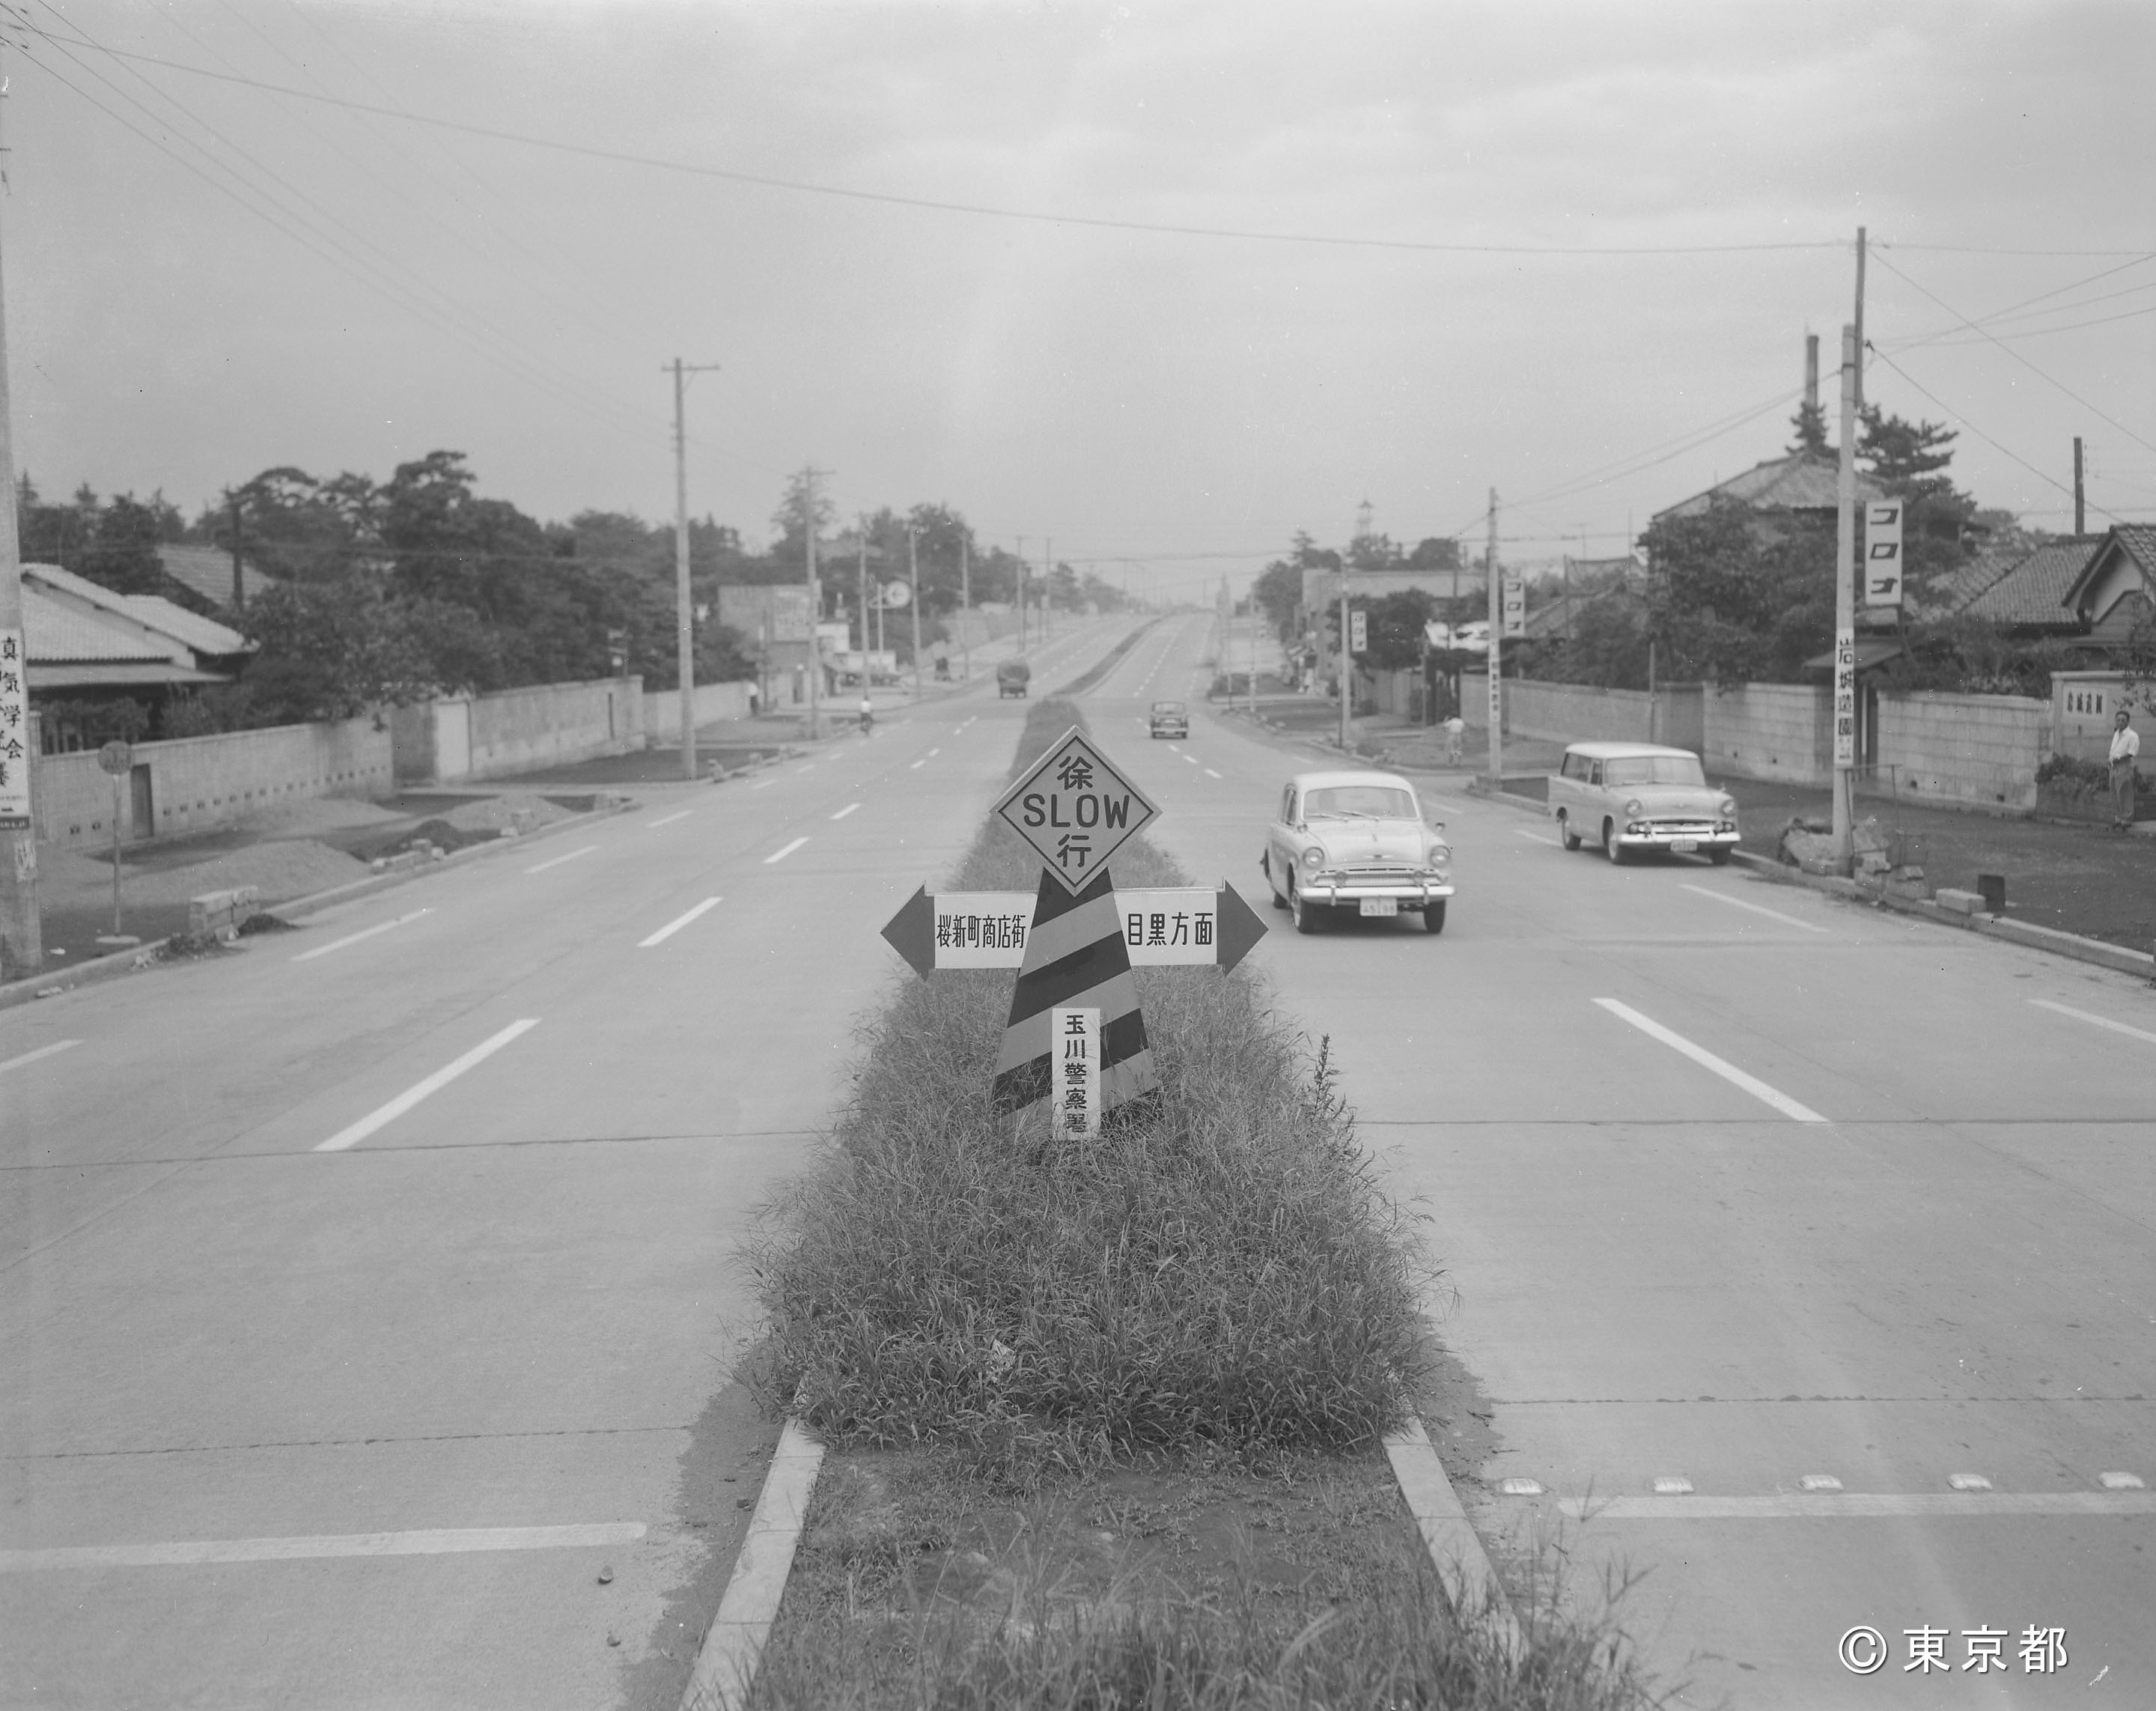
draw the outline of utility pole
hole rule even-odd
[[[1857,415],[1861,418],[1864,405],[1862,372],[1864,362],[1864,314],[1867,242],[1866,227],[1857,228],[1856,257],[1856,275],[1854,330],[1857,354],[1854,396]]]
[[[1502,611],[1497,568],[1498,496],[1494,487],[1490,490],[1486,551],[1486,604],[1488,621],[1487,686],[1488,753],[1491,787],[1493,791],[1502,789]]]
[[[0,979],[33,975],[41,971],[44,958],[37,881],[37,848],[32,799],[31,730],[28,718],[27,665],[6,343],[4,296],[0,295],[0,486],[6,491],[0,496],[0,844],[7,847],[0,861]]]
[[[970,532],[962,532],[960,539],[961,550],[962,592],[962,619],[960,629],[964,676],[970,680]]]
[[[1255,719],[1257,711],[1255,690],[1259,650],[1258,604],[1255,596],[1254,581],[1249,602],[1250,610],[1250,632],[1248,709],[1252,719]]]
[[[235,614],[244,611],[244,593],[243,573],[243,515],[239,494],[228,491],[228,499],[231,537],[232,584],[232,608]]]
[[[1045,537],[1044,557],[1042,636],[1045,642],[1052,637],[1052,608],[1054,592],[1054,563],[1052,553],[1052,537]]]
[[[1024,538],[1021,534],[1017,539],[1017,567],[1018,650],[1021,655],[1025,651],[1027,644],[1027,565],[1024,547]]]
[[[1855,676],[1854,575],[1856,542],[1856,491],[1855,446],[1861,349],[1857,328],[1853,322],[1843,327],[1835,602],[1834,705],[1834,752],[1832,829],[1835,862],[1845,875],[1851,867],[1853,825],[1852,789],[1855,760]]]
[[[818,625],[820,617],[820,591],[817,574],[817,536],[816,471],[812,465],[804,470],[806,510],[804,534],[806,578],[809,619],[808,643],[808,736],[812,742],[819,736],[820,663]]]
[[[2078,537],[2085,534],[2085,510],[2083,441],[2081,436],[2074,436],[2073,442],[2074,535]]]
[[[868,616],[869,610],[866,557],[865,515],[857,512],[858,584],[860,606],[859,619],[860,638],[860,645],[863,654],[862,675],[864,693],[867,692],[870,679],[867,656],[870,644]]]
[[[1351,628],[1349,592],[1349,569],[1344,555],[1340,574],[1338,660],[1339,715],[1339,746],[1344,753],[1350,752],[1350,712],[1353,668],[1350,650]]]
[[[685,478],[685,377],[694,373],[715,372],[720,365],[685,365],[678,356],[670,365],[674,386],[676,465],[675,568],[677,608],[677,663],[680,756],[684,778],[693,782],[697,777],[694,708],[694,639]]]
[[[911,592],[911,634],[914,686],[916,705],[921,696],[921,662],[920,596],[916,529],[909,523],[907,532]]]

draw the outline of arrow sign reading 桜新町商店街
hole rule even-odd
[[[1075,896],[1106,867],[1112,854],[1158,813],[1157,806],[1107,762],[1075,726],[998,800],[994,811],[1036,851],[1045,868],[1065,889]]]
[[[1216,966],[1224,971],[1236,965],[1266,931],[1265,924],[1225,882],[1219,887],[1118,888],[1113,896],[1129,962],[1134,966]],[[915,893],[886,926],[882,936],[922,975],[958,968],[1021,968],[1035,898],[1024,892],[927,892],[924,886]]]

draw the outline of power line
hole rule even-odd
[[[2010,320],[2028,318],[2021,313],[2031,306],[2155,259],[2156,252],[2148,252],[2120,264],[2018,301],[1978,319],[1984,324],[1995,324]],[[2156,288],[2154,280],[2036,313],[2053,313],[2080,309],[2119,296]],[[1905,351],[1964,330],[1958,325],[1911,337],[1897,343],[1897,348]]]
[[[2156,451],[2156,446],[2101,410],[2022,355],[1982,328],[1897,267],[1882,259],[1881,264],[1948,312],[1961,317],[1964,325],[1977,331],[2061,392],[2146,449]]]

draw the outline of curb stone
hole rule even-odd
[[[289,922],[336,905],[406,884],[448,868],[511,848],[528,847],[531,844],[634,809],[638,804],[624,798],[587,814],[572,816],[511,838],[506,837],[466,847],[436,861],[401,871],[373,874],[329,890],[282,902],[264,912]],[[126,974],[159,966],[159,954],[171,941],[169,935],[127,951],[0,985],[0,1011]]]
[[[1408,1425],[1387,1436],[1383,1443],[1399,1487],[1457,1616],[1466,1621],[1486,1607],[1492,1612],[1507,1650],[1516,1657],[1524,1655],[1524,1640],[1503,1586],[1432,1445],[1419,1416],[1411,1415]]]

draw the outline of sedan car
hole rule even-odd
[[[1739,840],[1736,802],[1707,782],[1698,755],[1688,750],[1637,742],[1588,742],[1572,744],[1548,784],[1548,809],[1557,820],[1565,849],[1577,850],[1585,840],[1596,840],[1612,863],[1622,863],[1636,850],[1657,850],[1705,856],[1716,865],[1725,865]]]
[[[1186,740],[1189,732],[1186,705],[1180,701],[1163,700],[1152,703],[1149,722],[1150,736],[1153,738],[1168,737]]]
[[[1450,871],[1451,851],[1441,822],[1425,823],[1413,787],[1399,775],[1378,771],[1339,770],[1298,773],[1286,784],[1261,860],[1276,907],[1291,911],[1298,933],[1313,933],[1323,922],[1348,914],[1382,917],[1415,912],[1427,933],[1441,933],[1454,889]]]

